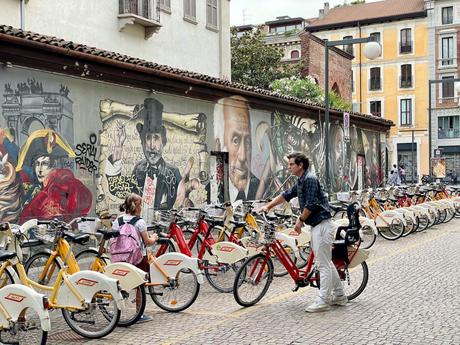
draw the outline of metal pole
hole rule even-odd
[[[430,81],[429,79],[429,96],[428,100],[429,102],[428,106],[429,116],[429,134],[429,174],[427,175],[431,176],[432,170],[432,164],[431,160],[432,154],[432,125],[431,121],[432,117],[432,109],[431,104],[432,100],[431,99],[432,95],[432,91],[431,90],[433,84],[431,79]]]
[[[325,127],[325,138],[324,136],[325,144],[325,172],[324,170],[325,176],[325,185],[326,183],[325,189],[329,196],[330,190],[329,167],[329,76],[328,78],[329,72],[329,66],[328,51],[329,47],[328,44],[328,40],[324,40],[325,44],[325,119],[324,123]]]
[[[411,148],[412,164],[412,181],[410,182],[414,183],[414,179],[415,165],[416,167],[414,160],[414,130],[412,130],[412,143]]]
[[[21,30],[25,30],[25,0],[21,0],[20,3],[20,26]]]

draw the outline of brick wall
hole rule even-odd
[[[309,32],[304,32],[300,34],[301,42],[301,56],[304,62],[304,67],[302,73],[303,77],[309,75],[315,78],[321,87],[324,88],[324,80],[325,50],[323,41]],[[331,48],[329,51],[329,87],[331,91],[335,83],[336,83],[342,98],[351,102],[352,98],[352,57],[336,48]]]

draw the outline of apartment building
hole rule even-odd
[[[0,24],[57,37],[87,45],[182,69],[222,78],[230,78],[230,0],[121,0],[117,1],[61,0],[33,1],[1,0]]]
[[[355,56],[353,62],[352,97],[355,111],[375,115],[390,120],[395,123],[386,139],[386,150],[381,150],[382,160],[387,161],[389,166],[393,164],[403,164],[406,168],[408,181],[418,180],[422,174],[427,174],[429,170],[428,109],[428,88],[429,56],[427,40],[428,31],[427,14],[423,0],[386,0],[377,2],[331,8],[327,2],[320,12],[319,18],[304,29],[323,39],[338,40],[353,38],[371,37],[382,45],[382,55],[374,60],[367,60],[362,51],[362,45],[353,45],[340,47],[345,51]]]
[[[460,34],[460,5],[459,1],[427,0],[426,7],[430,9],[428,13],[429,33],[428,37],[429,53],[431,64],[429,75],[431,82],[431,116],[430,120],[431,126],[431,157],[440,157],[445,158],[447,174],[454,171],[456,175],[460,175],[460,110],[457,84],[453,81],[459,78],[459,71],[458,54]]]

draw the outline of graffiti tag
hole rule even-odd
[[[107,176],[108,185],[110,193],[118,198],[122,199],[126,197],[130,193],[139,189],[135,175],[128,176],[118,175],[116,176]]]
[[[75,161],[77,165],[80,169],[88,171],[90,173],[97,172],[97,165],[98,161],[96,157],[97,153],[97,148],[96,143],[97,139],[96,134],[92,133],[89,137],[89,143],[83,143],[77,144],[76,149],[76,156]]]

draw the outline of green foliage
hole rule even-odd
[[[232,81],[267,89],[274,80],[295,75],[299,76],[303,64],[286,65],[281,63],[281,59],[283,55],[282,49],[274,46],[269,46],[265,44],[265,34],[259,27],[255,32],[250,31],[237,38],[236,28],[232,28],[231,45],[231,55]]]
[[[323,105],[325,100],[324,90],[319,87],[311,76],[307,76],[306,78],[302,78],[292,77],[275,80],[270,86],[272,90],[282,94],[308,100],[319,105]],[[330,107],[333,108],[350,111],[352,110],[352,104],[342,99],[338,94],[332,91],[329,94]]]

